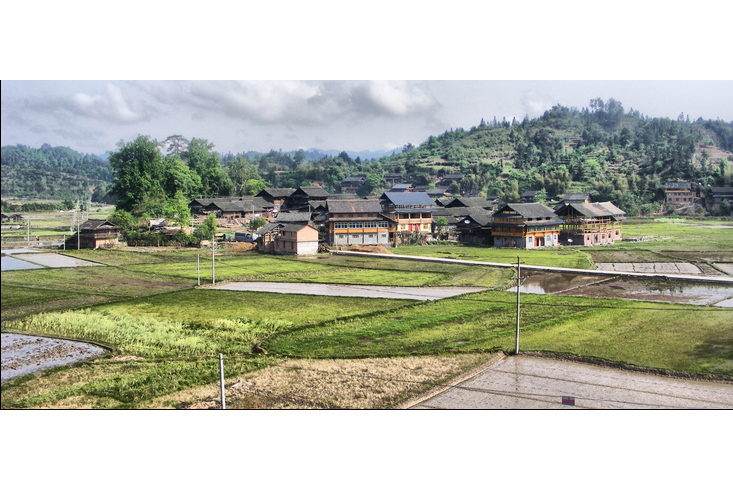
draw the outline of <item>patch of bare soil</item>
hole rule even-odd
[[[251,251],[256,249],[256,244],[252,243],[242,242],[235,242],[229,247],[228,247],[230,251],[237,252],[244,252]]]
[[[369,409],[387,408],[410,397],[428,390],[437,383],[473,368],[488,358],[488,354],[464,354],[448,357],[421,357],[351,360],[291,360],[236,379],[225,381],[226,408],[253,409]],[[194,409],[220,408],[219,388],[217,383],[207,386],[190,390],[156,400],[154,409],[172,405]]]
[[[339,246],[339,250],[349,251],[354,252],[360,252],[382,254],[393,254],[393,252],[383,246],[379,245],[351,245],[349,246]]]

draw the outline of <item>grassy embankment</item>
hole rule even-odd
[[[105,342],[143,360],[116,362],[105,359],[31,375],[2,384],[3,408],[51,406],[141,407],[154,405],[174,394],[217,382],[217,352],[227,353],[227,378],[233,378],[281,361],[281,355],[326,359],[455,356],[466,353],[514,349],[514,295],[496,291],[425,303],[405,301],[318,297],[195,289],[195,251],[144,253],[112,251],[82,251],[69,254],[111,265],[103,268],[19,271],[2,274],[3,319],[49,308],[64,300],[88,299],[86,306],[104,302],[87,310],[32,318],[20,323],[3,321],[3,329]],[[569,353],[658,368],[733,376],[733,312],[727,309],[570,297],[524,296],[522,312],[522,349]],[[246,254],[220,256],[217,260],[217,280],[273,280],[413,285],[480,285],[492,287],[504,286],[513,271],[440,264],[424,264],[391,260],[321,256],[317,259],[301,260]],[[492,262],[504,252],[474,247],[449,247],[449,251],[489,257]],[[584,254],[575,249],[566,257],[573,261]],[[211,279],[206,273],[202,256],[202,283]],[[321,406],[349,406],[335,400]],[[404,386],[403,395],[415,390],[415,385]],[[661,243],[675,247],[675,236]],[[10,306],[15,315],[6,315],[6,298]],[[438,247],[422,247],[424,252],[440,251]],[[647,228],[643,235],[656,234]],[[659,242],[639,242],[635,246]]]

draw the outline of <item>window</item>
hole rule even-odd
[[[360,235],[355,234],[351,236],[353,237],[351,238],[360,238]]]
[[[379,222],[379,226],[380,228],[384,228],[388,227],[388,223],[386,222]]]
[[[365,228],[377,228],[377,223],[373,222],[369,222],[365,223]]]
[[[348,224],[346,223],[335,223],[334,226],[335,229],[344,229],[348,228]]]
[[[358,228],[363,228],[363,223],[359,222],[351,222],[353,223],[349,223],[349,228],[355,229]]]

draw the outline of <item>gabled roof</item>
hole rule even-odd
[[[536,190],[528,190],[523,193],[523,197],[534,197],[538,191]]]
[[[256,197],[263,197],[268,196],[272,198],[285,198],[290,196],[296,189],[290,188],[267,188],[258,193]]]
[[[457,173],[453,174],[448,174],[444,175],[443,179],[455,180],[459,180],[464,178],[465,176],[464,174],[460,173]]]
[[[105,229],[116,230],[119,228],[109,221],[105,219],[89,219],[80,225],[80,230],[96,230]]]
[[[351,182],[358,183],[362,183],[366,181],[366,178],[361,176],[353,176],[351,177],[347,177],[341,182],[344,183],[353,183]]]
[[[562,215],[567,215],[569,209],[573,209],[580,214],[586,217],[613,217],[617,219],[625,219],[626,213],[614,205],[610,202],[592,203],[583,203],[572,202],[562,204],[555,213]]]
[[[306,211],[307,212],[280,212],[277,217],[277,222],[280,223],[308,222],[311,217],[311,213]]]
[[[457,207],[476,207],[489,208],[493,207],[491,203],[485,199],[481,197],[457,197],[445,205],[445,206],[450,208]]]
[[[710,189],[713,194],[720,195],[726,195],[733,194],[733,187],[710,187]]]
[[[361,198],[356,194],[350,193],[344,193],[342,194],[332,194],[327,197],[327,200],[356,200]]]
[[[510,210],[515,212],[524,218],[552,218],[557,216],[553,210],[544,204],[538,203],[510,203],[500,207],[493,215],[494,216],[501,214],[506,210]]]
[[[590,193],[567,193],[562,196],[561,200],[567,202],[582,202],[590,197]]]
[[[326,189],[321,187],[301,186],[292,193],[290,197],[304,195],[310,198],[325,198],[329,197],[329,193]]]
[[[399,184],[394,184],[392,188],[394,190],[404,190],[409,189],[413,187],[413,185],[409,183],[401,183]]]
[[[380,198],[380,199],[385,200],[394,205],[399,206],[425,206],[434,207],[435,203],[428,195],[427,193],[419,192],[411,192],[407,193],[399,192],[384,192]]]
[[[329,213],[382,213],[382,206],[379,201],[372,199],[344,200],[333,200],[329,198],[327,204]]]
[[[304,224],[300,223],[292,223],[285,225],[282,229],[283,231],[294,232],[300,231],[302,229],[306,227],[310,227],[314,229],[314,230],[318,230],[316,228],[307,223]]]
[[[257,234],[262,235],[277,229],[286,226],[282,223],[278,223],[276,222],[274,223],[269,223],[257,230]]]

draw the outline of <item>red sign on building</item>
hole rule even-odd
[[[565,405],[569,405],[574,406],[575,404],[575,397],[565,396],[563,397],[562,398],[562,404]]]

